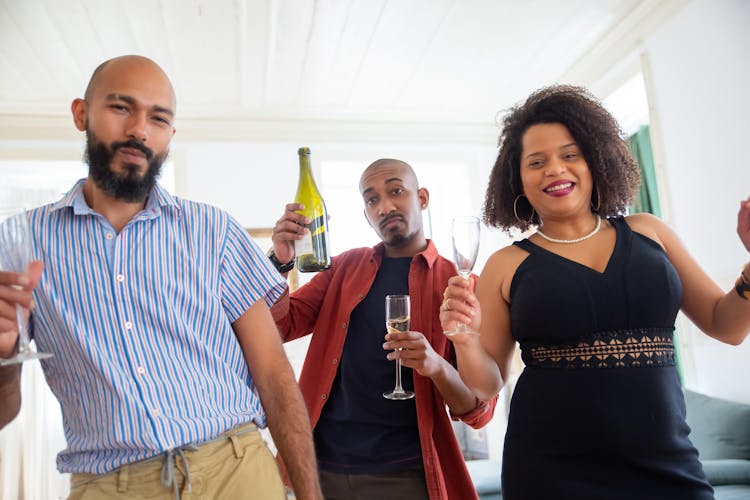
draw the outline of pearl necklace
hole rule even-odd
[[[574,239],[558,239],[552,238],[543,233],[541,229],[537,229],[537,234],[547,240],[554,243],[569,244],[579,243],[580,242],[588,239],[595,235],[601,228],[602,221],[602,217],[597,217],[597,223],[594,229],[589,233],[581,237]]]

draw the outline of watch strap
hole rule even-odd
[[[278,272],[282,273],[286,273],[293,269],[295,264],[295,258],[286,263],[281,263],[276,256],[272,247],[267,253],[268,258],[277,270]]]
[[[746,282],[742,274],[737,280],[735,284],[735,290],[740,297],[746,300],[750,300],[750,283]]]

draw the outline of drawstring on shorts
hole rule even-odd
[[[174,476],[175,462],[175,456],[181,457],[182,462],[185,470],[184,474],[185,478],[185,489],[188,493],[192,491],[191,479],[190,475],[189,464],[184,453],[186,451],[197,451],[198,447],[191,445],[187,445],[178,448],[167,450],[164,454],[165,457],[161,472],[161,483],[166,488],[173,487],[175,496],[175,500],[180,500],[180,494],[178,488],[178,484]]]

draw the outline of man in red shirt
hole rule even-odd
[[[323,490],[327,499],[363,500],[388,498],[431,499],[469,499],[477,497],[448,417],[459,419],[476,428],[485,425],[493,415],[496,399],[487,403],[478,400],[461,379],[455,367],[453,349],[442,332],[438,314],[447,280],[456,273],[453,263],[438,254],[434,244],[424,236],[421,212],[429,203],[429,192],[419,186],[411,166],[398,160],[381,159],[368,166],[361,177],[359,187],[364,202],[366,219],[383,241],[374,247],[353,249],[333,258],[331,268],[316,275],[310,282],[291,294],[286,294],[270,309],[285,342],[313,333],[299,382],[312,422]],[[281,271],[295,258],[294,241],[304,237],[309,220],[297,212],[302,206],[291,203],[273,229],[273,260]],[[384,297],[389,294],[409,294],[411,303],[411,332],[385,334]],[[382,393],[393,388],[395,358],[402,360],[404,389],[416,392],[413,399],[394,401],[383,398]]]

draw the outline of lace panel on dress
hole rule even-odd
[[[526,365],[541,368],[617,368],[663,366],[675,366],[675,351],[673,343],[673,328],[638,328],[593,333],[581,338],[575,344],[556,344],[525,342],[521,344],[522,358]]]

